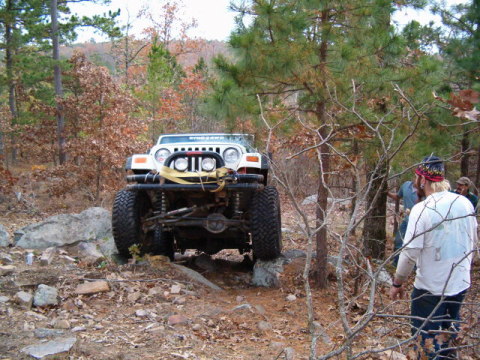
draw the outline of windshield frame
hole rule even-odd
[[[213,144],[228,143],[239,144],[244,146],[249,149],[253,149],[254,139],[254,135],[248,134],[244,134],[208,133],[201,133],[197,134],[185,134],[165,135],[161,135],[157,141],[157,145],[186,144]]]

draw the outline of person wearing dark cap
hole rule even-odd
[[[456,182],[456,188],[455,192],[464,196],[470,201],[475,209],[477,208],[478,201],[478,197],[468,190],[470,189],[471,183],[470,179],[467,177],[460,177]]]
[[[451,355],[448,349],[449,341],[437,341],[439,334],[451,334],[453,339],[458,328],[460,309],[467,290],[470,286],[470,274],[473,252],[477,245],[477,223],[472,204],[463,196],[450,192],[450,183],[445,179],[443,162],[437,156],[427,156],[417,168],[415,180],[419,196],[425,195],[426,199],[418,203],[412,208],[402,250],[390,292],[390,296],[393,300],[404,295],[403,284],[416,265],[416,274],[411,299],[411,325],[412,337],[421,336],[422,350],[429,359],[445,358]]]

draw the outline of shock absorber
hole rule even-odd
[[[233,203],[233,218],[240,218],[242,214],[242,211],[240,211],[240,196],[241,196],[240,192],[238,192],[234,194]]]

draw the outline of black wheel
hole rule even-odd
[[[152,247],[152,253],[167,256],[172,262],[174,259],[174,247],[173,234],[168,231],[164,231],[160,225],[157,225],[154,231]]]
[[[112,231],[115,243],[120,254],[126,257],[131,257],[129,249],[132,245],[139,245],[139,249],[142,254],[150,251],[153,242],[154,234],[153,230],[145,232],[142,225],[143,219],[152,213],[152,204],[147,194],[140,191],[134,191],[120,190],[115,197],[112,212]]]
[[[269,260],[277,258],[281,253],[282,244],[281,233],[281,226],[280,203],[277,189],[272,186],[266,186],[264,190],[254,193],[251,200],[250,211],[250,229],[252,240],[253,256],[261,260]]]

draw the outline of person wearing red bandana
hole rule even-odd
[[[424,201],[419,202],[412,208],[397,268],[390,292],[392,300],[403,297],[405,291],[403,284],[416,265],[416,274],[411,299],[411,328],[412,336],[421,336],[422,350],[428,359],[439,359],[453,356],[452,351],[448,350],[450,343],[448,337],[454,338],[459,327],[460,311],[466,292],[470,285],[470,273],[473,253],[477,248],[477,222],[472,204],[463,196],[450,192],[450,184],[445,178],[444,162],[434,155],[425,157],[415,171],[415,179],[418,195],[426,197]]]

